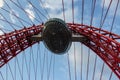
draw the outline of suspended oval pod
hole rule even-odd
[[[51,18],[53,19],[49,19],[44,25],[44,28],[42,34],[43,41],[46,47],[52,52],[56,54],[63,54],[69,50],[70,46],[72,41],[71,42],[72,37],[71,32],[68,27],[66,23],[62,20],[57,18]]]

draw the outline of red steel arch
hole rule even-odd
[[[120,36],[110,32],[97,28],[94,27],[81,24],[76,24],[68,23],[69,28],[73,31],[87,37],[88,39],[88,41],[86,42],[82,42],[83,44],[87,46],[95,52],[112,70],[118,77],[120,80],[120,43],[116,41],[118,40],[116,39],[120,39]],[[10,33],[5,34],[1,36],[0,37],[0,67],[1,67],[22,51],[36,43],[38,43],[34,41],[34,42],[29,41],[31,40],[29,39],[34,35],[41,33],[42,31],[43,26],[41,25],[36,25],[38,26],[33,25],[32,27],[26,28],[19,30],[14,31]]]

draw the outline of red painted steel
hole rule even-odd
[[[87,42],[83,42],[83,44],[84,44],[94,51],[101,59],[102,57],[102,59],[112,70],[118,77],[120,80],[120,43],[115,40],[120,39],[120,36],[117,35],[104,30],[99,30],[101,29],[90,26],[78,24],[72,24],[70,23],[68,24],[71,30],[85,36],[89,39]]]
[[[84,44],[94,51],[111,69],[118,77],[120,80],[120,43],[116,41],[120,39],[120,36],[116,34],[112,33],[109,32],[101,29],[90,26],[80,24],[76,24],[68,23],[69,28],[73,31],[73,32],[78,33],[82,35],[87,37],[88,39],[88,41],[82,43]],[[30,42],[30,37],[41,32],[42,32],[42,25],[38,25],[38,26],[33,25],[32,27],[21,29],[23,30],[17,30],[10,33],[5,34],[5,35],[0,36],[0,67],[1,67],[14,57],[19,53],[29,47],[36,43],[37,42]]]
[[[22,28],[24,29],[14,31],[10,33],[5,34],[1,36],[0,37],[0,67],[1,67],[14,57],[22,51],[36,43],[34,40],[34,42],[30,42],[30,37],[36,34],[38,34],[43,31],[41,31],[42,29],[42,25],[38,25],[38,26],[33,25],[32,27],[26,28]]]

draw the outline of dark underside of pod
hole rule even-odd
[[[46,47],[52,52],[58,54],[62,54],[66,52],[67,52],[70,47],[71,43],[71,32],[68,28],[64,21],[60,20],[62,19],[52,18],[54,19],[51,19],[45,23],[43,33],[42,32],[43,41]]]

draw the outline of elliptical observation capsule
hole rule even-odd
[[[43,41],[46,47],[52,52],[56,54],[62,54],[66,53],[69,49],[71,45],[72,41],[71,42],[72,36],[71,31],[69,29],[67,25],[63,20],[56,18],[51,18],[53,19],[49,19],[44,25],[44,28],[42,34]]]

